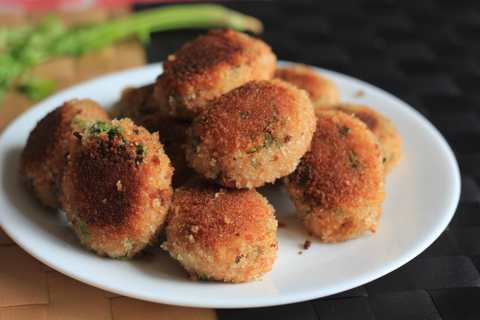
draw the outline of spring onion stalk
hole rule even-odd
[[[135,37],[143,41],[148,41],[151,32],[188,28],[211,28],[216,27],[229,28],[257,33],[262,32],[262,23],[256,19],[218,5],[208,4],[192,4],[190,5],[173,5],[152,10],[144,11],[98,24],[84,26],[67,29],[57,17],[48,17],[35,26],[28,26],[13,28],[0,28],[0,101],[7,90],[19,79],[19,88],[33,99],[43,98],[54,90],[55,86],[50,82],[28,76],[28,72],[35,66],[52,58],[62,56],[77,56],[106,47],[116,42]]]

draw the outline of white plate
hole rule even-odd
[[[145,84],[154,80],[161,71],[161,65],[155,64],[105,76],[67,89],[47,99],[16,119],[0,136],[0,224],[11,238],[32,255],[49,266],[71,277],[103,289],[139,299],[178,305],[225,308],[267,306],[296,302],[334,294],[366,283],[382,276],[403,265],[427,248],[445,229],[455,211],[460,193],[460,180],[458,167],[452,151],[437,130],[422,116],[409,106],[391,95],[366,83],[341,74],[321,69],[319,71],[332,79],[341,90],[342,99],[370,105],[393,120],[403,139],[403,159],[386,180],[387,195],[380,225],[377,234],[339,244],[322,244],[312,239],[312,246],[301,255],[297,254],[307,237],[294,216],[293,206],[283,191],[263,190],[276,208],[279,219],[288,226],[279,230],[279,254],[272,271],[260,281],[244,284],[228,284],[190,281],[180,266],[157,247],[151,260],[139,259],[131,261],[121,261],[98,257],[81,247],[61,216],[42,209],[24,189],[17,176],[19,156],[31,129],[49,111],[71,98],[92,98],[107,106],[112,104],[125,86]],[[355,94],[360,90],[364,92],[362,97]]]

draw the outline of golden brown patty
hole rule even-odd
[[[109,118],[106,112],[93,100],[85,99],[81,100],[73,100],[66,102],[61,106],[52,111],[37,123],[36,127],[31,131],[26,145],[23,151],[21,161],[21,174],[29,186],[33,188],[34,193],[43,204],[50,207],[59,207],[58,196],[60,186],[60,182],[68,149],[68,143],[72,133],[71,126],[72,120],[80,121],[97,120],[108,120]]]
[[[156,134],[150,134],[146,129],[136,126],[128,119],[109,122],[98,122],[82,131],[73,133],[78,140],[70,145],[70,152],[63,180],[62,204],[69,219],[82,244],[101,255],[107,255],[111,257],[130,257],[137,253],[153,240],[163,224],[167,214],[172,195],[171,180],[173,172],[169,159],[165,154]]]
[[[209,179],[214,179],[226,187],[249,188],[258,187],[290,173],[294,170],[300,159],[308,149],[315,127],[315,118],[313,108],[305,92],[278,79],[268,81],[253,81],[233,90],[217,99],[199,116],[195,120],[189,134],[189,140],[186,146],[187,161],[195,170]]]
[[[251,80],[259,80],[270,79],[273,75],[276,65],[276,58],[269,46],[262,41],[232,30],[213,30],[184,45],[164,62],[164,73],[159,77],[155,86],[155,93],[156,99],[169,107],[170,114],[182,118],[191,118],[205,107],[208,101],[221,95]]]
[[[230,282],[244,282],[257,279],[270,270],[276,258],[277,246],[276,234],[277,226],[273,208],[264,197],[254,190],[239,190],[225,189],[203,182],[198,181],[176,190],[170,213],[166,230],[167,241],[161,246],[174,258],[180,262],[191,275],[198,278]]]
[[[367,231],[375,232],[381,213],[381,207],[384,197],[384,177],[381,152],[375,137],[369,129],[359,120],[340,111],[325,111],[318,114],[317,128],[312,141],[311,149],[304,157],[294,173],[287,178],[287,189],[296,206],[297,212],[308,231],[325,242],[333,242],[342,241],[353,238]]]
[[[382,149],[385,172],[388,173],[397,165],[401,158],[402,151],[401,150],[401,138],[392,122],[382,115],[366,106],[353,104],[340,104],[335,106],[335,108],[348,114],[354,115],[356,117],[366,124],[368,128],[372,131],[377,138]]]
[[[275,73],[275,78],[278,78],[290,83],[307,92],[315,108],[325,108],[330,106],[339,102],[339,95],[338,90],[334,83],[329,79],[319,74],[310,67],[304,65],[299,64],[277,69]]]
[[[158,104],[152,96],[153,90],[153,84],[145,86],[136,88],[128,88],[123,91],[121,100],[115,107],[114,115],[118,118],[129,118],[136,124],[145,127],[151,132],[158,131],[166,153],[170,159],[174,168],[174,173],[172,183],[174,188],[178,187],[182,185],[196,173],[188,166],[185,157],[184,145],[186,141],[186,132],[191,123],[188,121],[177,120],[165,113],[165,108]]]
[[[140,87],[132,87],[124,89],[120,100],[114,107],[112,114],[113,118],[129,118],[137,125],[143,126],[152,132],[160,130],[159,129],[163,121],[172,121],[171,117],[168,115],[168,111],[166,107],[162,106],[160,102],[156,100],[153,94],[154,84],[151,84]]]

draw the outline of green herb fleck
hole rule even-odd
[[[97,135],[101,133],[107,132],[111,127],[111,125],[105,122],[101,121],[97,121],[90,127],[89,132],[90,134],[94,134]]]
[[[232,70],[232,75],[235,77],[240,75],[241,67],[242,67],[240,64],[239,66],[235,66]]]
[[[199,27],[204,28],[219,27],[236,29],[242,31],[248,30],[257,33],[262,30],[262,23],[256,19],[218,5],[199,4],[183,5],[175,5],[139,12],[100,23],[75,27],[66,27],[58,16],[49,16],[38,23],[19,27],[0,27],[0,101],[7,90],[11,88],[17,78],[30,71],[33,67],[50,59],[61,56],[77,56],[106,47],[114,43],[134,37],[147,42],[150,33],[174,29]],[[37,84],[24,92],[35,100],[51,93],[52,85],[41,82],[41,86]]]
[[[82,238],[83,236],[84,241],[90,241],[91,237],[91,235],[88,229],[88,227],[84,222],[80,222],[79,224],[79,228]]]
[[[98,135],[102,133],[106,133],[108,136],[110,140],[114,138],[114,136],[119,135],[117,136],[122,136],[122,128],[118,126],[115,126],[109,123],[101,121],[96,121],[89,129],[89,133],[94,135]]]
[[[137,145],[136,146],[136,154],[137,156],[141,156],[143,157],[147,155],[147,149],[143,144],[139,144]]]
[[[137,165],[142,163],[147,153],[147,151],[146,147],[142,144],[138,144],[137,146],[136,144],[136,156],[135,161]]]
[[[240,114],[240,118],[244,120],[247,119],[248,119],[249,113],[244,111],[241,111]]]
[[[279,146],[281,145],[279,141],[270,133],[269,132],[265,132],[263,138],[263,144],[261,145],[257,145],[249,148],[246,152],[249,154],[255,153],[259,151],[263,148],[268,148],[272,146],[273,145]]]
[[[198,273],[197,271],[196,276],[198,279],[199,280],[204,281],[209,280],[209,276],[208,275],[203,273]]]
[[[117,136],[122,136],[122,129],[120,127],[116,126],[115,126],[110,129],[109,129],[107,133],[110,140],[114,138],[112,137],[119,135]]]
[[[340,135],[345,136],[347,136],[349,133],[351,129],[349,127],[343,126],[339,128],[339,131]]]
[[[75,116],[73,120],[72,119],[72,124],[81,129],[86,129],[88,125],[86,120],[78,116]]]
[[[354,168],[358,168],[360,164],[359,161],[358,157],[353,151],[349,153],[348,158],[349,156],[349,161],[353,169]]]
[[[271,133],[267,132],[265,133],[264,134],[264,147],[268,148],[269,147],[275,142],[275,140]]]
[[[246,151],[248,155],[249,154],[250,154],[258,152],[260,148],[259,146],[254,146],[250,148]]]

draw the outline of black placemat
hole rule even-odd
[[[265,31],[262,36],[272,47],[280,59],[302,62],[342,72],[364,80],[385,89],[409,103],[427,117],[444,135],[454,150],[462,172],[462,193],[460,205],[450,226],[432,246],[411,262],[394,272],[366,285],[334,296],[296,304],[267,308],[216,311],[220,319],[395,319],[480,319],[480,113],[480,1],[370,1],[336,0],[315,2],[295,1],[277,3],[269,2],[245,2],[227,3],[231,7],[259,17],[265,23]],[[162,61],[168,53],[200,32],[200,30],[156,34],[148,48],[148,61]]]

